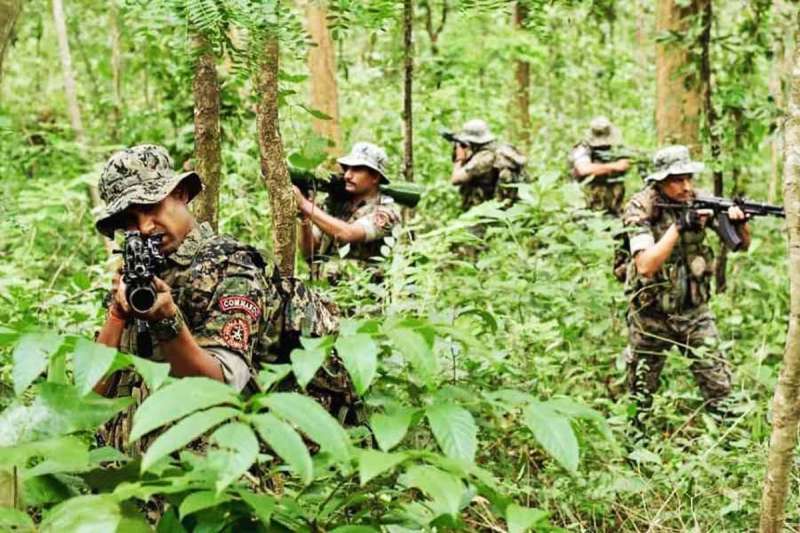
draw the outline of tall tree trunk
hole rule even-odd
[[[702,99],[702,83],[696,69],[692,67],[688,51],[684,45],[656,43],[656,95],[657,99],[656,112],[657,139],[660,145],[675,143],[688,145],[694,154],[699,153],[699,124]],[[658,0],[656,11],[656,33],[673,32],[685,36],[694,16],[703,12],[703,6],[711,0],[691,0],[686,7],[681,7],[676,0]]]
[[[109,28],[109,34],[111,53],[112,99],[112,118],[110,126],[110,130],[111,140],[115,143],[119,141],[119,124],[121,123],[123,102],[122,93],[122,50],[119,15],[119,8],[117,0],[112,0],[109,4],[109,12],[108,16]]]
[[[413,101],[412,97],[414,64],[413,59],[413,25],[414,7],[413,0],[404,0],[403,20],[404,38],[404,105],[403,112],[404,134],[404,164],[403,169],[405,180],[410,182],[414,180],[413,141]]]
[[[193,36],[194,44],[198,53],[193,82],[194,111],[195,157],[194,165],[204,184],[204,191],[193,201],[193,210],[196,217],[200,222],[208,222],[216,230],[218,226],[218,211],[221,174],[220,104],[220,87],[216,69],[216,57],[206,37],[198,33]]]
[[[515,104],[515,140],[519,143],[526,149],[530,148],[531,130],[531,122],[529,109],[530,103],[530,62],[518,58],[515,62],[515,80],[516,82],[514,100]],[[528,14],[528,7],[521,1],[517,1],[514,10],[514,26],[517,31],[524,31],[526,19]]]
[[[22,8],[22,0],[0,0],[0,84],[2,81],[2,77],[4,58],[13,34],[13,30]]]
[[[785,505],[794,453],[797,442],[798,423],[800,419],[800,48],[795,44],[793,69],[791,74],[787,121],[785,128],[784,169],[784,202],[788,232],[789,254],[790,304],[789,329],[786,341],[783,364],[773,398],[773,424],[765,480],[762,494],[760,528],[761,533],[776,533],[782,531],[785,517]]]
[[[311,0],[306,7],[306,12],[308,31],[313,41],[316,45],[309,48],[308,58],[311,86],[311,107],[326,114],[330,119],[323,119],[315,118],[312,123],[312,127],[317,134],[330,140],[332,145],[327,150],[330,155],[340,154],[342,150],[342,141],[339,121],[338,94],[336,74],[336,62],[335,51],[328,27],[327,18],[327,9],[323,0]]]
[[[87,146],[87,139],[81,116],[77,93],[77,86],[72,64],[67,31],[66,19],[63,8],[62,0],[52,0],[53,18],[58,43],[69,116],[71,125],[77,142],[82,146]],[[96,185],[90,183],[88,190],[92,207],[99,207],[102,202]],[[113,249],[113,243],[108,239],[103,237],[106,250],[110,255]]]
[[[703,0],[702,5],[698,6],[700,10],[702,30],[699,38],[701,50],[700,79],[703,91],[703,109],[706,120],[706,125],[712,160],[718,162],[721,156],[721,141],[716,127],[718,118],[713,102],[713,95],[711,59],[711,34],[713,22],[713,6],[711,0]],[[727,248],[722,246],[715,265],[715,283],[717,293],[724,292],[726,288],[727,254]],[[715,196],[722,196],[724,192],[723,173],[716,165],[713,171],[713,188]]]
[[[282,276],[291,276],[294,272],[296,241],[296,205],[285,157],[279,126],[278,93],[279,47],[278,36],[273,34],[266,40],[257,83],[258,90],[257,121],[260,152],[262,177],[268,191],[272,216],[273,238],[273,251],[277,267]]]
[[[786,100],[784,82],[787,78],[791,65],[791,49],[785,44],[786,34],[793,37],[795,33],[792,22],[792,17],[788,16],[793,6],[788,5],[784,0],[773,0],[773,9],[775,24],[773,51],[774,60],[772,64],[769,81],[769,91],[777,108],[783,110]],[[782,171],[782,158],[784,138],[784,126],[782,120],[776,120],[772,137],[771,150],[771,172],[768,190],[768,203],[775,203],[778,191],[778,185]]]

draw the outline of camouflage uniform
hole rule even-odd
[[[713,251],[705,242],[705,229],[695,231],[683,230],[670,256],[655,275],[649,278],[639,274],[633,259],[628,263],[626,290],[629,306],[627,317],[629,332],[629,348],[627,353],[628,381],[629,390],[638,400],[642,409],[647,410],[659,385],[659,378],[666,359],[665,353],[675,346],[684,354],[693,359],[691,369],[704,397],[714,409],[731,391],[731,373],[725,356],[718,348],[719,337],[713,315],[708,307],[711,291],[711,279],[714,269]],[[661,203],[675,203],[662,194],[655,185],[650,184],[632,197],[623,214],[623,223],[629,230],[631,256],[649,248],[658,242],[675,221],[679,213],[672,209],[655,205]],[[656,166],[660,154],[675,155],[673,147],[659,151],[656,155]],[[668,175],[683,173],[675,171],[665,174],[659,180],[649,176],[648,181],[659,181]],[[690,173],[699,171],[703,167],[696,165]],[[717,229],[712,219],[710,227]],[[688,162],[688,149],[684,156]]]
[[[598,163],[593,156],[593,148],[617,146],[621,141],[619,130],[605,117],[597,117],[591,121],[586,140],[576,145],[570,153],[569,159],[572,176],[583,184],[587,207],[593,210],[600,211],[616,216],[621,216],[625,190],[624,185],[624,173],[615,173],[602,176],[579,176],[576,166],[582,161]]]
[[[226,382],[240,391],[255,392],[257,387],[254,377],[261,364],[277,362],[281,355],[285,356],[287,342],[292,345],[302,333],[313,337],[332,332],[337,326],[333,309],[292,278],[266,277],[264,259],[258,251],[229,237],[216,235],[211,227],[204,223],[193,228],[175,251],[166,258],[167,265],[158,274],[170,288],[180,316],[198,345],[218,361]],[[163,147],[144,145],[117,152],[104,168],[100,184],[100,193],[107,206],[97,221],[98,230],[112,236],[121,212],[131,204],[158,203],[183,179],[193,178],[187,185],[191,199],[203,188],[197,174],[174,175],[171,160]],[[134,412],[149,393],[141,377],[131,370],[123,370],[113,375],[109,394],[113,396],[132,396],[135,400],[132,406],[107,423],[99,434],[101,442],[135,454],[143,452],[161,432],[153,432],[131,446],[128,442]],[[140,354],[134,320],[124,327],[119,350],[127,353]],[[151,334],[152,360],[164,362],[166,358],[157,339]],[[344,372],[334,372],[328,375],[338,388],[347,388]],[[320,375],[324,389],[325,376]]]
[[[461,131],[453,135],[454,141],[470,145],[474,151],[461,167],[461,171],[465,174],[466,181],[458,185],[462,201],[462,210],[466,211],[486,201],[493,199],[515,202],[518,198],[517,189],[513,185],[529,181],[525,167],[528,159],[514,147],[505,143],[498,143],[485,122],[479,118],[466,122]]]
[[[316,226],[312,227],[314,238],[320,242],[317,253],[322,261],[320,270],[323,277],[334,283],[339,279],[341,266],[339,262],[343,259],[356,261],[360,266],[371,266],[375,268],[374,274],[378,280],[381,274],[374,259],[382,256],[381,249],[385,242],[385,238],[391,236],[394,230],[400,223],[402,219],[400,208],[392,197],[380,193],[356,204],[345,199],[329,197],[325,209],[330,215],[347,222],[362,227],[366,235],[365,241],[350,243],[348,253],[343,257],[338,256],[343,244],[333,237],[324,233]],[[354,145],[351,153],[337,160],[344,169],[350,166],[363,166],[373,169],[381,175],[381,183],[389,183],[386,173],[387,158],[384,151],[371,143],[360,142]]]

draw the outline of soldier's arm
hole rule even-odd
[[[630,162],[627,158],[607,163],[597,162],[592,162],[588,158],[584,160],[580,160],[575,163],[575,173],[577,177],[586,177],[591,175],[596,176],[604,176],[626,172],[630,167]]]
[[[303,198],[299,204],[299,208],[302,214],[312,221],[321,231],[342,242],[354,243],[364,241],[367,236],[365,229],[359,224],[346,222],[330,215],[317,206],[310,199]]]
[[[494,152],[488,149],[484,149],[472,154],[467,160],[458,160],[454,162],[453,169],[451,176],[451,183],[454,185],[459,185],[471,182],[480,176],[483,176],[492,172],[495,158]]]
[[[679,239],[679,233],[675,224],[672,224],[658,242],[654,242],[651,234],[649,243],[643,233],[631,238],[631,251],[634,256],[635,263],[638,273],[646,277],[652,277],[657,273],[665,261],[668,259]],[[634,240],[639,236],[641,240]]]

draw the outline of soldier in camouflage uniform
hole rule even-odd
[[[708,306],[711,293],[710,283],[714,270],[713,250],[704,242],[706,226],[716,231],[717,225],[711,211],[679,209],[664,206],[690,202],[695,196],[692,180],[693,175],[703,170],[703,163],[691,161],[686,146],[672,146],[657,151],[653,159],[655,172],[646,177],[646,187],[632,197],[623,214],[623,223],[629,232],[631,260],[628,264],[626,291],[629,304],[627,319],[629,331],[629,347],[627,351],[628,385],[639,405],[639,420],[649,410],[666,358],[666,354],[673,346],[692,359],[691,369],[710,410],[724,413],[724,401],[731,389],[731,373],[725,355],[716,347],[719,340],[714,318]],[[731,207],[728,214],[731,219],[740,222],[739,230],[746,248],[750,239],[744,213],[737,207]]]
[[[474,119],[465,123],[460,131],[452,136],[454,143],[451,183],[458,186],[462,201],[462,210],[467,211],[473,207],[491,199],[517,201],[517,191],[513,184],[527,181],[526,157],[511,145],[497,142],[485,121],[478,119]]]
[[[360,266],[371,266],[376,280],[381,278],[378,260],[386,237],[390,237],[401,222],[400,208],[393,198],[380,192],[380,185],[389,183],[386,167],[388,161],[385,151],[372,143],[360,142],[355,144],[349,154],[337,160],[344,174],[346,196],[341,198],[329,196],[324,210],[317,206],[314,201],[305,197],[296,186],[295,191],[301,223],[301,246],[304,256],[314,263],[322,266],[323,276],[332,282],[337,281],[340,273],[340,260],[352,260]],[[343,258],[339,251],[348,244],[349,249]]]
[[[575,146],[570,153],[569,160],[572,177],[579,181],[583,184],[587,205],[590,209],[607,213],[616,216],[621,215],[624,197],[624,176],[630,167],[630,162],[627,158],[609,162],[599,161],[596,156],[598,151],[613,149],[621,143],[621,133],[605,116],[598,116],[593,119],[587,132],[586,139]]]
[[[306,334],[327,334],[337,327],[334,316],[293,280],[266,276],[264,260],[258,251],[231,238],[217,235],[207,223],[198,224],[188,209],[188,204],[202,189],[201,177],[194,172],[175,174],[170,156],[163,147],[152,145],[140,145],[114,154],[104,167],[99,184],[100,194],[106,205],[96,222],[96,228],[110,239],[120,229],[138,230],[144,235],[162,234],[162,250],[167,264],[155,280],[157,302],[146,314],[133,311],[126,300],[124,283],[117,274],[114,280],[105,322],[97,338],[98,342],[125,352],[169,363],[173,377],[202,376],[226,382],[239,391],[254,392],[256,387],[253,377],[262,363],[276,361],[280,343],[287,334],[304,326]],[[98,436],[103,443],[134,454],[143,452],[157,435],[151,434],[134,444],[128,444],[133,412],[148,395],[147,387],[134,371],[124,370],[97,384],[96,391],[109,396],[132,396],[136,400],[131,408],[108,423]],[[141,319],[149,323],[149,333],[137,334],[133,319]]]

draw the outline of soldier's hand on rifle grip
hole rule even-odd
[[[614,171],[621,172],[626,172],[630,167],[630,159],[620,159],[610,164],[614,167]]]
[[[743,210],[738,206],[735,205],[728,208],[728,216],[731,221],[741,222],[745,222],[747,219],[747,217]]]
[[[153,285],[157,294],[155,303],[150,310],[146,313],[137,314],[137,316],[151,322],[174,317],[177,312],[177,307],[173,300],[170,287],[161,278],[153,277]]]
[[[676,221],[676,226],[679,232],[681,233],[685,231],[697,231],[703,228],[706,222],[711,215],[713,215],[713,211],[708,209],[686,209],[680,213]]]
[[[112,279],[112,298],[108,310],[110,313],[118,318],[125,320],[130,316],[130,309],[126,297],[126,285],[122,278],[122,274],[121,269],[116,271]]]

